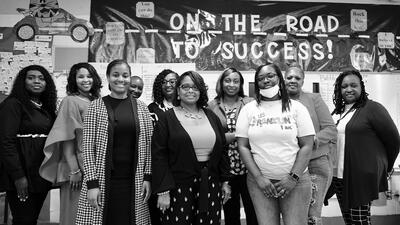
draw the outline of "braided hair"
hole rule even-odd
[[[336,80],[334,86],[333,102],[335,106],[335,108],[332,113],[332,115],[335,114],[340,114],[344,112],[345,108],[345,101],[342,95],[341,88],[342,83],[344,78],[349,75],[354,75],[358,77],[360,81],[361,88],[361,92],[360,96],[356,101],[353,107],[355,108],[359,108],[365,105],[368,100],[368,94],[365,90],[365,86],[363,81],[362,76],[359,71],[355,70],[347,70],[339,74],[339,75]]]

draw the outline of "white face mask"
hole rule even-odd
[[[271,98],[278,94],[279,92],[279,87],[280,86],[276,85],[272,87],[267,89],[260,89],[260,94],[265,97],[267,98]]]

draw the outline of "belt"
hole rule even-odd
[[[45,134],[17,134],[16,136],[20,138],[30,137],[31,138],[40,138],[47,137],[47,135]]]

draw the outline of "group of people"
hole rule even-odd
[[[254,99],[244,95],[244,79],[240,71],[229,67],[221,73],[216,85],[217,96],[209,102],[206,85],[202,76],[193,70],[180,75],[169,69],[161,71],[155,78],[152,92],[154,101],[149,106],[137,99],[143,91],[143,81],[138,77],[133,77],[129,64],[123,60],[114,60],[108,64],[106,74],[110,95],[100,96],[101,80],[95,69],[89,63],[78,63],[71,67],[66,88],[68,96],[63,99],[60,108],[56,108],[56,88],[49,72],[40,65],[27,66],[17,74],[11,93],[0,105],[0,156],[3,168],[1,180],[5,184],[14,224],[35,224],[48,191],[55,187],[60,187],[60,224],[164,224],[220,224],[222,208],[224,212],[225,224],[240,224],[240,208],[242,203],[246,216],[246,225],[265,224],[280,225],[281,217],[285,225],[322,224],[321,212],[328,189],[337,195],[345,224],[370,224],[370,202],[378,197],[378,193],[387,190],[387,175],[392,169],[400,147],[400,138],[397,128],[387,111],[381,104],[368,99],[361,73],[351,70],[342,72],[335,81],[334,106],[332,114],[318,94],[303,92],[305,73],[299,65],[290,65],[284,73],[275,63],[258,66],[254,76]]]

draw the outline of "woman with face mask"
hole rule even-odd
[[[286,90],[284,79],[280,69],[274,64],[266,64],[257,68],[255,75],[255,91],[256,101],[251,102],[244,106],[239,115],[236,126],[236,135],[241,158],[249,171],[247,179],[247,183],[259,224],[280,225],[281,214],[285,225],[307,224],[309,203],[311,198],[311,182],[307,167],[311,154],[315,132],[310,116],[306,108],[299,102],[290,100]]]

